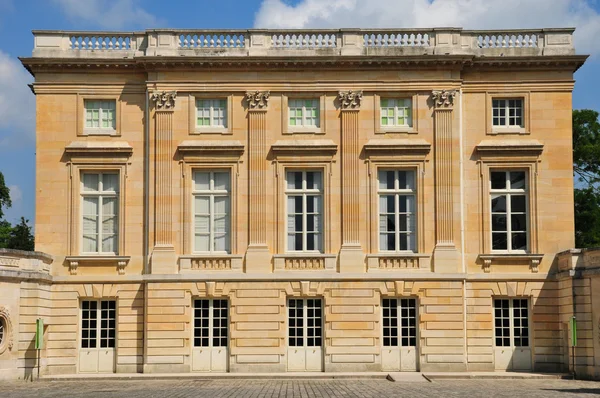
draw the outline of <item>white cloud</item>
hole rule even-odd
[[[21,144],[33,143],[35,136],[35,98],[26,84],[32,83],[32,78],[17,59],[11,57],[0,50],[0,148],[12,147]]]
[[[381,28],[462,27],[466,29],[486,29],[576,27],[575,44],[578,53],[600,54],[600,15],[591,5],[594,0],[505,0],[499,1],[481,0],[302,0],[297,4],[291,6],[280,0],[263,0],[255,19],[255,28],[337,28],[346,27]]]
[[[123,29],[130,30],[140,28],[153,28],[158,25],[158,21],[156,17],[143,9],[139,4],[139,0],[117,0],[113,1],[93,0],[54,0],[63,10],[68,17],[77,22],[83,22],[101,27],[101,28],[114,30]]]
[[[9,188],[11,200],[13,205],[15,205],[20,204],[23,198],[23,194],[22,191],[19,186],[15,185],[9,185],[8,188]]]

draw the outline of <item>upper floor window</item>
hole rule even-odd
[[[202,252],[230,253],[230,173],[227,171],[197,171],[193,173],[193,188],[194,240],[194,252]]]
[[[323,251],[322,219],[323,211],[323,190],[322,173],[319,171],[288,171],[286,174],[287,218],[287,235],[288,239],[287,248],[288,251]]]
[[[89,100],[84,100],[85,116],[85,129],[89,131],[100,132],[104,131],[109,132],[113,132],[116,128],[116,100]]]
[[[490,192],[491,206],[492,250],[496,251],[513,252],[522,253],[528,250],[528,208],[527,204],[528,188],[528,184],[525,171],[491,171],[490,180],[491,187]]]
[[[402,127],[412,127],[412,99],[408,98],[402,99],[388,99],[382,98],[380,101],[381,126]]]
[[[196,125],[197,128],[211,128],[209,127],[227,128],[227,99],[198,99],[196,102],[196,112],[197,116]]]
[[[379,246],[381,251],[416,251],[416,205],[415,172],[411,170],[379,170],[378,174],[379,218]]]
[[[319,108],[320,104],[318,99],[288,99],[289,115],[289,125],[296,127],[319,127],[320,122],[319,119]]]
[[[119,202],[119,174],[114,172],[108,172],[94,173],[86,172],[82,174],[82,188],[81,192],[82,200],[82,216],[83,220],[82,225],[82,252],[87,253],[118,254],[118,248]]]
[[[524,127],[524,110],[523,99],[519,98],[492,99],[492,119],[493,127],[515,127],[520,128]]]

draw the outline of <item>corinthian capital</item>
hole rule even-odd
[[[433,90],[431,96],[434,103],[434,107],[437,109],[451,109],[454,104],[454,99],[457,93],[457,90]]]
[[[246,101],[248,102],[248,106],[249,110],[266,110],[268,106],[268,103],[270,95],[270,91],[250,91],[246,93]]]
[[[358,91],[348,90],[350,91],[340,91],[338,96],[342,110],[356,110],[360,109],[361,102],[363,94],[362,90]]]
[[[151,99],[155,104],[156,110],[173,110],[175,106],[175,100],[177,96],[177,91],[166,91],[158,92],[158,91],[151,94]]]

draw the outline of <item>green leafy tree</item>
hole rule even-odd
[[[34,251],[34,237],[31,231],[31,226],[28,225],[29,221],[22,217],[21,218],[21,222],[13,227],[11,231],[8,243],[8,247],[12,249],[30,251]]]
[[[7,208],[11,207],[12,204],[10,196],[10,191],[8,187],[6,186],[4,176],[2,172],[0,172],[0,219],[2,219],[4,215],[3,210],[3,208]]]
[[[9,244],[10,236],[12,231],[12,227],[11,223],[5,220],[0,220],[0,248],[9,248]]]
[[[600,130],[599,113],[594,110],[573,110],[573,160],[574,174],[577,179],[574,197],[575,201],[575,235],[577,247],[591,247],[600,246]]]

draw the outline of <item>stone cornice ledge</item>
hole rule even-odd
[[[518,254],[491,253],[493,254],[480,254],[479,258],[483,263],[483,268],[484,272],[489,273],[491,268],[492,262],[502,261],[503,262],[509,261],[524,262],[528,262],[531,268],[531,272],[536,273],[538,272],[538,267],[544,255],[545,254],[528,254],[530,253]]]
[[[544,146],[540,141],[534,140],[482,140],[476,147],[478,153],[482,156],[493,154],[514,155],[518,156],[527,153],[534,154],[539,156],[542,153]]]
[[[92,264],[97,265],[105,265],[116,264],[119,275],[125,275],[125,268],[129,262],[131,257],[129,256],[113,256],[83,255],[81,256],[66,256],[65,260],[68,264],[71,275],[76,275],[78,267],[81,264],[88,266]]]
[[[98,154],[111,155],[117,153],[122,153],[132,155],[133,149],[128,142],[120,141],[74,141],[65,147],[65,152],[69,154],[79,153],[84,154]]]
[[[277,140],[271,147],[272,152],[276,155],[283,154],[292,154],[296,156],[300,156],[303,154],[310,154],[317,153],[328,154],[332,156],[337,153],[337,144],[331,140],[325,139],[321,140]]]
[[[240,141],[234,140],[187,140],[180,143],[177,148],[179,152],[185,155],[201,154],[232,155],[240,156],[244,153],[245,147]]]
[[[431,149],[431,144],[423,139],[370,139],[364,146],[365,153],[368,155],[377,154],[381,154],[393,152],[398,152],[414,154],[428,154]]]

